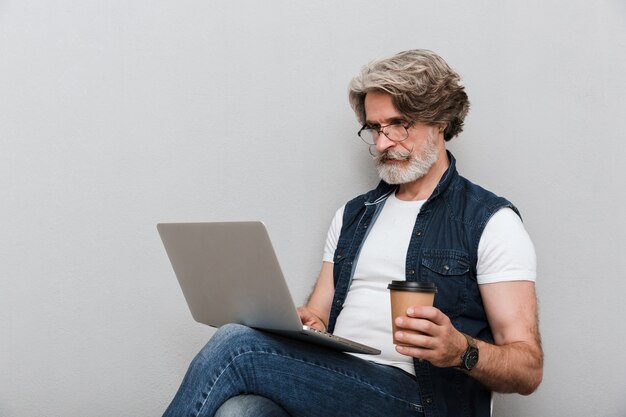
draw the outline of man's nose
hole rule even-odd
[[[385,134],[381,132],[378,137],[375,144],[377,152],[381,153],[388,149],[388,148],[393,147],[396,143],[390,140]]]

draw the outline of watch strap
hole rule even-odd
[[[470,336],[464,333],[461,333],[466,339],[468,343],[468,347],[463,353],[460,358],[461,362],[460,366],[455,367],[455,368],[467,371],[471,371],[475,366],[478,360],[478,347],[474,339]],[[475,357],[474,361],[469,361],[469,365],[467,360],[471,357]]]

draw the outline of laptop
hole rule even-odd
[[[264,224],[258,221],[247,222],[183,223],[160,223],[157,228],[193,318],[198,322],[214,327],[219,327],[228,323],[237,323],[307,342],[314,343],[342,351],[378,355],[381,350],[302,325]]]

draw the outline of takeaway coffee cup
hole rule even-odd
[[[387,287],[390,291],[391,307],[392,330],[394,336],[393,343],[397,345],[404,345],[395,340],[396,327],[395,320],[398,316],[406,316],[406,312],[409,307],[418,306],[432,306],[434,301],[435,294],[437,291],[435,284],[431,282],[392,281]],[[408,332],[412,332],[409,330],[402,330]]]

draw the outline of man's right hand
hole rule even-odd
[[[314,311],[310,308],[306,306],[302,306],[297,309],[298,313],[303,324],[309,327],[322,331],[326,331],[326,325]]]

